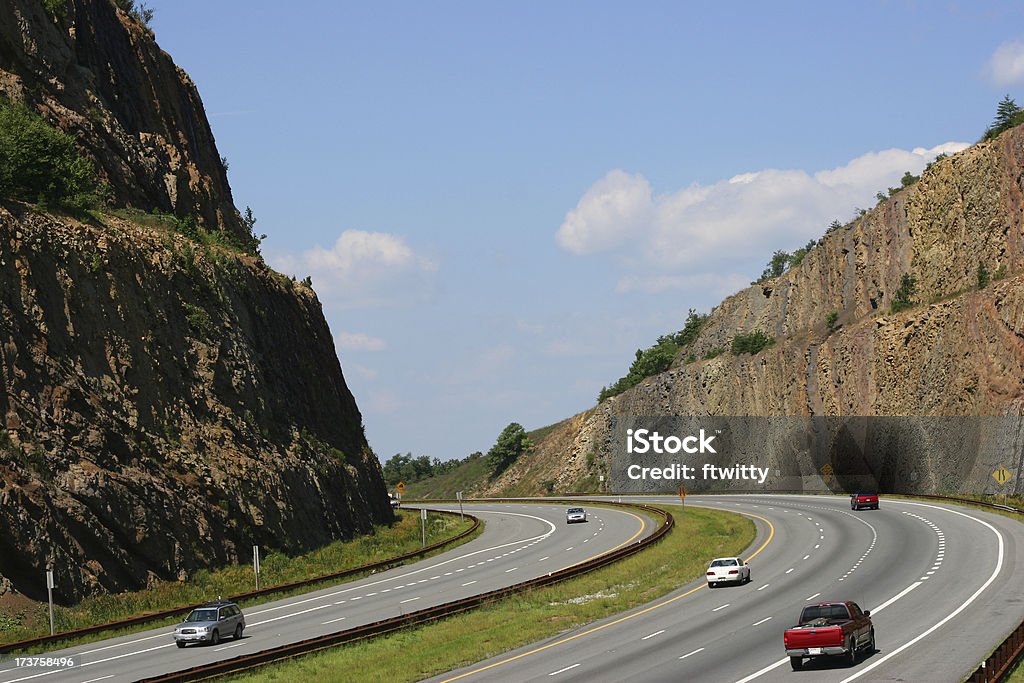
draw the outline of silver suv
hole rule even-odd
[[[182,623],[175,627],[173,635],[177,647],[183,648],[190,642],[218,644],[223,637],[230,635],[236,640],[241,639],[245,625],[245,619],[238,605],[228,601],[215,601],[194,609],[187,615]]]

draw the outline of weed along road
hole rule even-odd
[[[245,636],[237,642],[227,638],[216,646],[175,647],[170,626],[48,653],[46,657],[78,656],[74,669],[15,668],[13,661],[0,663],[0,683],[34,682],[133,681],[262,650],[366,624],[504,587],[553,572],[647,536],[656,530],[657,522],[638,511],[589,506],[587,523],[566,524],[566,506],[525,502],[463,505],[466,512],[480,517],[486,524],[484,532],[473,541],[436,556],[355,581],[256,606],[245,607]],[[452,505],[434,505],[435,508],[452,509]]]
[[[960,682],[1024,618],[1024,524],[989,512],[952,504],[882,498],[879,510],[851,511],[849,497],[778,495],[687,496],[686,504],[729,510],[752,517],[759,535],[742,557],[750,563],[751,582],[709,589],[703,577],[665,597],[638,608],[430,680],[435,681],[648,681],[652,682],[684,680],[729,683],[888,681]],[[783,632],[797,622],[802,608],[813,603],[851,600],[872,613],[878,651],[861,654],[854,665],[829,656],[804,661],[802,670],[793,671],[783,645]],[[679,498],[644,498],[643,502],[678,503]]]

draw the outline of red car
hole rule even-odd
[[[851,509],[855,510],[859,510],[863,508],[875,509],[876,511],[879,507],[879,499],[877,494],[873,493],[855,493],[851,495]]]
[[[798,671],[803,665],[803,659],[829,655],[845,657],[850,665],[856,664],[858,652],[871,653],[875,651],[875,636],[869,611],[862,611],[855,602],[821,603],[805,607],[801,613],[799,624],[784,631],[784,644],[793,669]]]

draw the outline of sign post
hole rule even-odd
[[[424,548],[426,545],[426,533],[425,529],[427,516],[427,511],[425,508],[421,508],[421,524],[422,544]]]
[[[405,489],[405,485],[403,481],[399,481],[396,487],[397,496],[399,501],[399,506],[401,503],[401,499]]]
[[[456,496],[459,503],[460,511],[460,519],[464,519],[463,504],[463,491],[457,491]]]
[[[53,589],[55,588],[54,574],[52,570],[46,570],[46,581],[48,594],[49,610],[49,619],[50,635],[53,636],[55,632],[54,623]]]
[[[259,545],[253,545],[253,565],[255,577],[256,589],[258,592],[259,588],[260,560]]]
[[[681,500],[681,506],[685,509],[685,500],[687,493],[685,486],[682,484],[680,484],[677,491],[679,496]]]

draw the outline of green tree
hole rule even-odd
[[[524,429],[520,424],[512,422],[500,434],[495,444],[487,453],[487,463],[491,471],[492,477],[496,477],[508,468],[524,453],[533,446]]]
[[[759,329],[749,334],[739,334],[734,337],[731,344],[731,350],[734,355],[739,355],[743,353],[757,354],[766,347],[774,344],[775,340]]]
[[[914,277],[908,274],[903,274],[900,285],[893,299],[891,306],[891,312],[896,313],[909,308],[915,305],[914,295],[916,294],[916,281]]]
[[[788,252],[781,250],[776,250],[761,275],[759,282],[782,275],[786,270],[788,264],[792,257]]]
[[[87,208],[95,204],[95,180],[90,162],[80,154],[71,137],[51,126],[39,115],[23,105],[6,102],[0,99],[0,197],[78,210]]]
[[[997,136],[1001,133],[1011,128],[1024,122],[1024,112],[1008,94],[998,103],[995,117],[991,125],[984,134],[983,139],[991,139]]]
[[[829,332],[834,331],[839,315],[837,310],[833,309],[826,317],[826,325]]]
[[[979,263],[977,271],[977,284],[979,289],[983,289],[990,283],[990,276],[987,269],[983,263]]]

